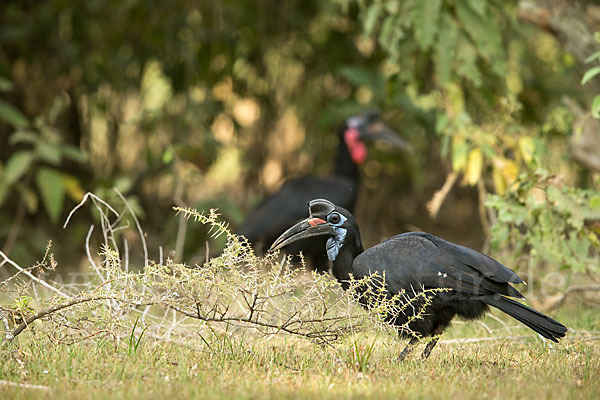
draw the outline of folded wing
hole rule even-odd
[[[524,297],[509,284],[516,284],[524,282],[513,271],[487,256],[474,250],[454,244],[432,235],[419,232],[410,232],[393,237],[365,251],[353,261],[353,274],[358,278],[374,273],[385,274],[387,288],[391,293],[421,288],[447,288],[473,297],[497,294],[519,298]]]

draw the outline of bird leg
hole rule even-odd
[[[439,338],[440,337],[434,337],[428,342],[422,354],[421,353],[421,358],[424,360],[428,358],[431,353],[431,352],[438,342]]]
[[[399,362],[403,362],[405,358],[409,355],[418,341],[418,338],[413,336],[410,340],[406,347],[404,348],[400,354],[397,359]]]

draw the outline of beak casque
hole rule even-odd
[[[334,229],[327,223],[323,219],[311,217],[301,221],[296,224],[284,232],[270,247],[270,251],[278,250],[286,246],[299,240],[305,239],[310,237],[326,235],[331,235],[334,233]]]

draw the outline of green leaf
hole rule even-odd
[[[3,121],[11,125],[16,128],[25,128],[29,125],[29,121],[24,114],[12,105],[5,101],[0,98],[0,121]]]
[[[17,185],[17,189],[21,195],[21,199],[26,207],[28,212],[32,214],[36,212],[38,208],[38,201],[39,203],[38,197],[34,190],[30,186],[22,185]]]
[[[435,131],[438,133],[444,133],[449,124],[449,119],[447,114],[441,113],[437,115],[437,117],[435,127]]]
[[[381,4],[378,3],[371,5],[368,9],[364,18],[363,26],[363,30],[366,36],[370,36],[374,32],[376,24],[381,14],[382,8]]]
[[[462,140],[454,140],[452,148],[452,166],[454,171],[459,172],[463,171],[466,168],[469,151],[469,144]]]
[[[442,0],[421,0],[416,3],[415,10],[414,21],[415,39],[422,51],[427,51],[432,45],[438,30],[438,22],[442,4]]]
[[[594,60],[595,59],[600,58],[600,51],[597,51],[585,59],[585,63],[588,63]]]
[[[71,198],[77,202],[81,201],[84,197],[85,193],[78,180],[74,177],[70,175],[66,174],[62,174],[62,187],[64,192]]]
[[[172,147],[171,147],[166,150],[165,151],[162,156],[162,162],[164,165],[168,165],[169,164],[173,161],[175,153]]]
[[[582,85],[586,84],[587,82],[597,75],[600,74],[600,66],[597,66],[587,70],[582,79],[581,84]]]
[[[518,141],[518,146],[521,153],[526,163],[529,163],[533,160],[535,152],[535,144],[534,139],[530,136],[522,136]]]
[[[11,91],[14,87],[13,83],[9,80],[3,77],[0,77],[0,92],[7,92]]]
[[[596,95],[593,100],[591,110],[591,112],[594,118],[599,119],[600,119],[600,95]]]
[[[6,184],[11,185],[20,179],[27,170],[31,164],[33,159],[33,154],[28,151],[21,151],[12,155],[9,159],[4,170],[3,176]]]
[[[487,2],[486,0],[467,0],[470,7],[478,14],[484,18],[486,14]]]
[[[10,136],[9,141],[9,145],[13,145],[21,143],[34,144],[38,141],[38,135],[31,131],[24,130],[20,130],[15,132]]]
[[[595,195],[597,196],[592,196],[590,199],[590,206],[593,210],[597,210],[600,211],[600,195]]]
[[[398,14],[401,10],[401,6],[400,1],[402,0],[387,0],[383,2],[386,12],[390,14]]]
[[[384,18],[378,39],[378,42],[382,48],[389,52],[391,57],[398,57],[402,54],[402,49],[400,49],[400,41],[405,37],[403,16],[398,14],[396,15],[391,15],[385,18]]]
[[[439,35],[435,47],[435,51],[434,55],[435,59],[435,65],[439,82],[443,86],[450,80],[452,71],[453,58],[453,54],[456,48],[458,36],[458,27],[455,20],[449,15],[445,15],[441,22]]]
[[[360,66],[346,65],[340,67],[338,71],[340,75],[346,79],[355,86],[361,86],[363,85],[368,86],[372,86],[373,78],[371,72],[366,68]]]
[[[81,163],[87,162],[88,158],[87,154],[79,148],[71,145],[66,144],[62,144],[61,147],[62,154],[65,158]]]
[[[488,159],[492,160],[496,158],[496,154],[493,147],[487,144],[483,144],[482,143],[481,148],[484,154]]]
[[[36,147],[36,153],[38,154],[39,158],[53,165],[58,165],[61,160],[61,147],[57,144],[51,143],[44,141],[38,141]]]
[[[482,82],[481,74],[476,64],[477,57],[476,50],[466,35],[460,34],[457,42],[456,59],[457,67],[456,72],[461,76],[471,81],[475,86],[479,87]]]
[[[57,222],[62,210],[64,199],[64,191],[62,185],[62,181],[61,174],[55,170],[50,168],[40,168],[36,177],[36,181],[42,202],[52,222]]]
[[[461,28],[462,26],[476,45],[476,50],[484,59],[490,63],[491,67],[496,74],[500,75],[504,75],[505,64],[504,49],[502,45],[500,30],[494,16],[487,12],[485,16],[479,15],[466,1],[457,1],[456,6],[457,15]]]

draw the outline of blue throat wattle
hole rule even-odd
[[[345,239],[347,232],[346,228],[336,227],[335,230],[334,236],[330,237],[327,241],[327,245],[326,246],[328,259],[332,262],[334,262],[338,256]]]

